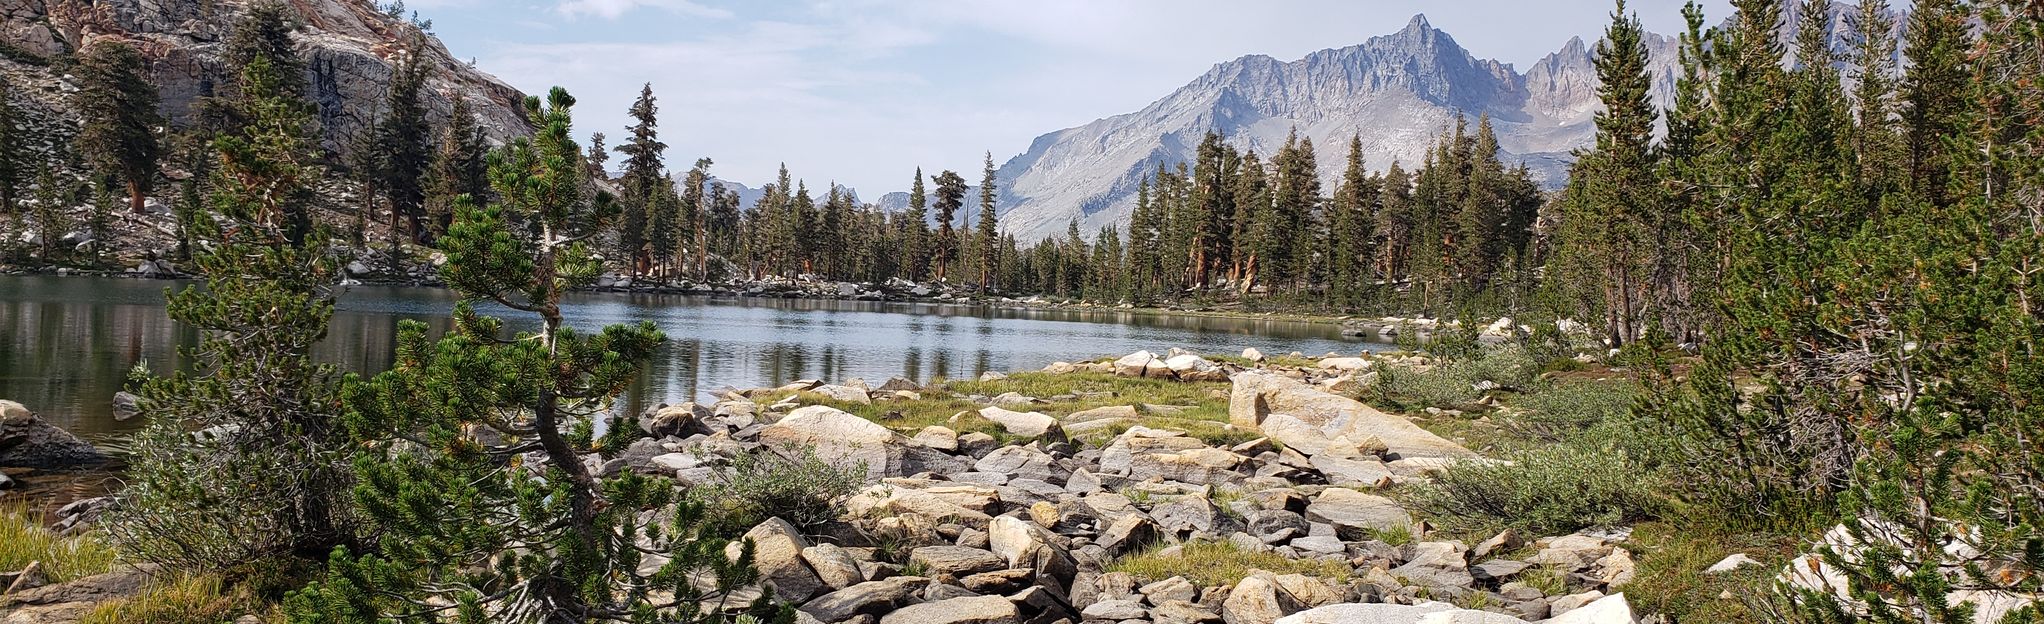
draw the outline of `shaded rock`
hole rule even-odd
[[[859,614],[885,614],[907,600],[915,592],[928,585],[930,579],[919,577],[895,577],[883,580],[863,582],[823,595],[800,606],[801,611],[823,622],[840,622]]]
[[[1177,500],[1155,507],[1150,513],[1165,531],[1180,532],[1195,531],[1212,533],[1217,531],[1217,527],[1223,527],[1226,520],[1219,509],[1212,504],[1205,496],[1184,496]]]
[[[670,406],[663,406],[641,416],[638,423],[641,429],[655,438],[675,437],[684,438],[698,434],[708,435],[713,431],[703,422],[715,415],[710,409],[694,402],[685,402],[680,405]]]
[[[103,462],[108,458],[92,445],[74,435],[44,421],[21,404],[13,401],[0,400],[0,466],[10,466],[55,469]]]
[[[1266,361],[1266,356],[1259,350],[1253,347],[1249,347],[1244,349],[1241,354],[1242,358],[1258,363],[1262,363]]]
[[[1144,618],[1148,617],[1148,610],[1144,608],[1141,602],[1134,600],[1121,599],[1099,601],[1083,609],[1082,615],[1089,620],[1104,620],[1115,621]]]
[[[1159,539],[1159,526],[1150,518],[1135,512],[1117,517],[1099,537],[1095,542],[1112,555],[1119,555],[1142,547]]]
[[[1305,535],[1308,527],[1305,518],[1299,514],[1281,509],[1264,509],[1250,513],[1245,519],[1247,532],[1268,543],[1273,543],[1292,535]]]
[[[114,418],[118,421],[126,421],[140,414],[140,396],[126,391],[120,391],[115,394],[112,404]]]

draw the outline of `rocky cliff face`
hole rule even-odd
[[[235,69],[223,63],[225,44],[249,0],[0,0],[0,69],[16,82],[32,85],[18,95],[32,108],[62,112],[70,85],[56,61],[101,39],[129,41],[149,59],[167,118],[178,124],[190,119],[196,100],[231,82]],[[328,148],[339,147],[375,122],[394,61],[416,37],[425,45],[408,53],[420,55],[431,69],[426,96],[433,115],[444,120],[457,96],[469,99],[484,126],[498,139],[527,133],[521,110],[523,95],[507,84],[457,59],[435,38],[405,20],[387,16],[369,0],[285,0],[300,17],[301,27],[296,36],[299,52],[305,59],[310,93],[317,105]]]

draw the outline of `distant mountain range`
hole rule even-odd
[[[1490,116],[1507,163],[1523,162],[1550,189],[1563,185],[1575,151],[1593,143],[1595,114],[1599,109],[1592,43],[1575,36],[1522,72],[1507,63],[1477,58],[1419,14],[1398,31],[1354,46],[1318,51],[1290,63],[1258,54],[1220,63],[1189,83],[1140,110],[1041,135],[998,169],[1000,228],[1026,242],[1062,235],[1075,217],[1088,237],[1103,226],[1127,224],[1139,181],[1158,167],[1192,160],[1198,143],[1209,130],[1221,131],[1231,143],[1269,158],[1294,128],[1317,147],[1321,175],[1330,186],[1340,174],[1351,134],[1360,134],[1368,167],[1379,172],[1396,160],[1415,168],[1429,147],[1461,117]],[[1647,37],[1655,101],[1665,107],[1672,99],[1679,70],[1677,37],[1650,33]],[[1837,2],[1831,22],[1835,49],[1842,54],[1857,44],[1851,20],[1856,6]],[[1779,33],[1788,54],[1793,55],[1793,32],[1801,17],[1791,2]],[[889,212],[906,209],[906,192],[881,194],[876,204]],[[960,218],[975,221],[978,209],[969,207]]]
[[[1330,184],[1339,174],[1351,134],[1360,134],[1369,168],[1382,171],[1395,159],[1412,168],[1441,133],[1453,126],[1457,115],[1490,115],[1507,162],[1522,162],[1550,189],[1562,185],[1574,151],[1592,144],[1597,100],[1592,44],[1576,36],[1522,72],[1503,62],[1477,58],[1420,14],[1395,33],[1370,39],[1359,45],[1319,51],[1289,63],[1258,54],[1220,63],[1198,78],[1140,110],[1045,134],[999,168],[1001,228],[1027,242],[1062,234],[1073,217],[1088,236],[1102,226],[1127,223],[1139,180],[1158,166],[1192,160],[1199,141],[1208,130],[1221,131],[1231,143],[1269,157],[1294,128],[1316,145],[1322,174]],[[1657,103],[1671,100],[1679,70],[1677,37],[1651,34],[1647,38]],[[1852,47],[1851,4],[1834,4],[1833,39],[1840,52]],[[1799,16],[1792,8],[1784,18],[1782,38],[1789,43]],[[905,206],[906,194],[890,193],[880,198],[882,208]]]

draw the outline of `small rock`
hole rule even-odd
[[[1761,565],[1760,562],[1742,553],[1735,553],[1719,561],[1705,570],[1706,574],[1720,574],[1733,571],[1751,565]]]

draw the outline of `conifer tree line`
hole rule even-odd
[[[1985,617],[1985,603],[2038,592],[2044,506],[2034,485],[2044,474],[2035,434],[2043,423],[2044,309],[2036,297],[2044,253],[2044,80],[2044,5],[2010,0],[1920,0],[1911,6],[1898,44],[1886,2],[1867,0],[1853,15],[1854,40],[1844,58],[1833,57],[1831,0],[1799,0],[1799,22],[1785,25],[1786,0],[1737,0],[1727,25],[1709,30],[1697,5],[1687,6],[1678,89],[1669,110],[1656,110],[1646,99],[1649,77],[1640,23],[1620,1],[1596,53],[1603,103],[1595,147],[1583,153],[1561,200],[1561,228],[1542,292],[1559,312],[1590,321],[1602,337],[1640,357],[1651,386],[1634,414],[1674,435],[1665,456],[1643,458],[1679,472],[1686,501],[1727,526],[1815,534],[1835,525],[1841,535],[1814,547],[1821,560],[1793,565],[1836,574],[1843,588],[1786,588],[1767,614],[1770,622],[1891,623],[2032,622],[2039,614],[2026,598],[2005,616]],[[1678,377],[1669,359],[1674,340],[1700,338],[1701,354]],[[1785,26],[1794,32],[1792,55],[1776,35]]]

